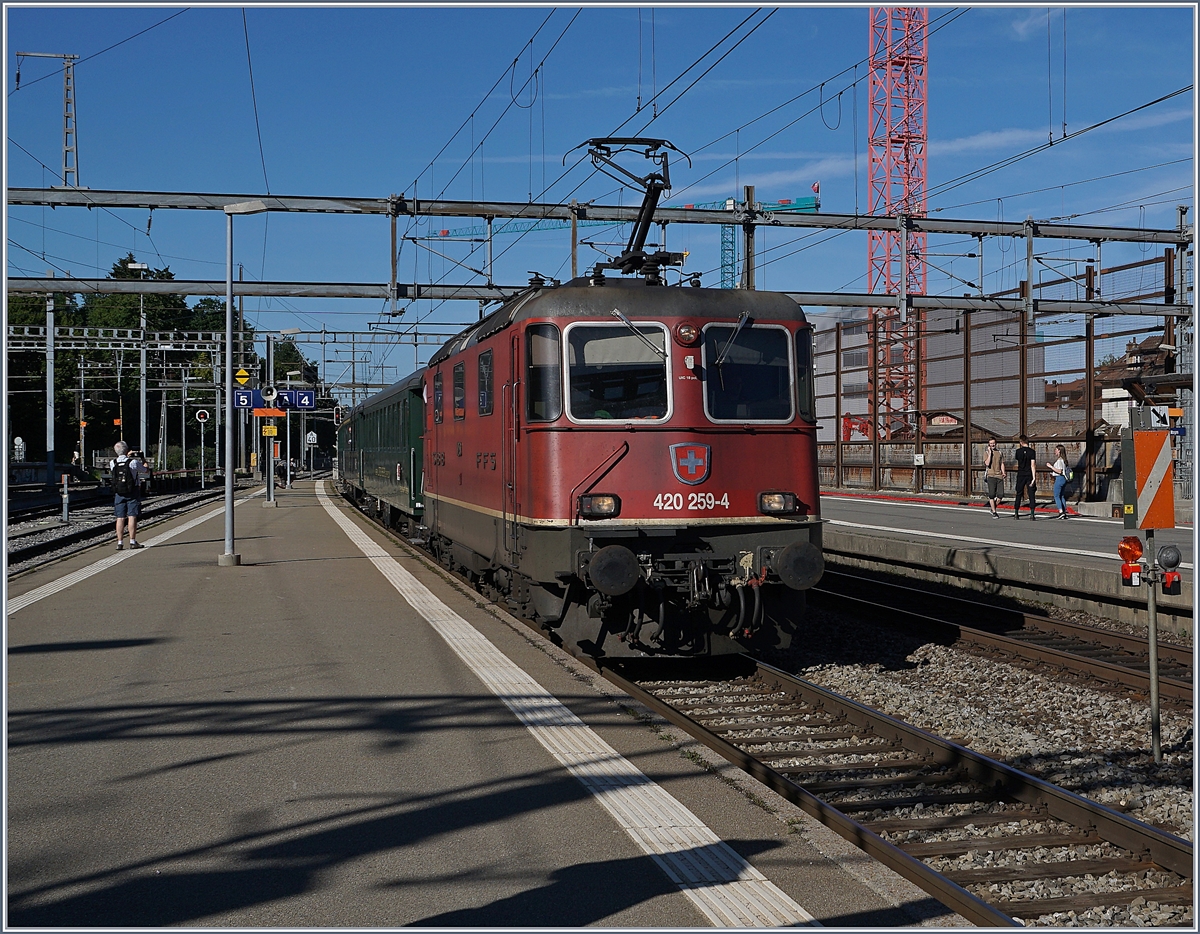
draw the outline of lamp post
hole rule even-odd
[[[291,439],[290,420],[291,404],[289,403],[286,416],[286,429],[287,434],[286,455],[287,460],[286,487],[292,489],[292,476]],[[287,384],[289,392],[289,398],[291,398],[292,380],[293,377],[302,375],[301,371],[288,371],[286,374]]]
[[[226,374],[225,399],[225,532],[224,553],[218,557],[219,566],[236,566],[240,564],[240,555],[234,552],[234,511],[235,473],[233,433],[234,418],[233,403],[234,368],[228,365]],[[226,223],[226,325],[225,329],[226,361],[233,361],[233,215],[238,214],[252,214],[265,212],[268,207],[260,200],[225,205]]]
[[[139,326],[142,332],[140,354],[139,403],[139,449],[144,455],[148,447],[147,388],[147,362],[146,337],[147,321],[144,306],[144,293],[139,293]],[[147,263],[128,263],[126,269],[138,271],[140,280],[144,280],[144,274],[149,268]]]

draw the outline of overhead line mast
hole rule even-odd
[[[882,440],[912,438],[919,431],[922,405],[918,345],[919,314],[908,315],[907,297],[926,294],[926,233],[909,229],[907,218],[926,216],[926,192],[928,21],[928,8],[871,8],[869,46],[869,214],[897,217],[896,230],[870,230],[868,238],[868,292],[898,296],[895,306],[870,309],[875,359],[871,382],[876,437]]]
[[[79,58],[78,54],[17,52],[16,88],[20,87],[20,64],[22,58],[31,57],[59,59],[63,61],[64,71],[64,118],[63,141],[63,162],[62,179],[64,187],[79,188],[74,79],[73,74],[74,65]]]

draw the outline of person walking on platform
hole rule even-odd
[[[139,481],[142,475],[141,463],[135,458],[129,456],[130,447],[123,439],[114,445],[114,450],[117,456],[109,465],[114,498],[115,529],[117,540],[116,550],[122,550],[125,526],[128,522],[131,549],[139,549],[143,547],[136,539],[136,531],[137,519],[140,514],[140,488]]]
[[[992,518],[998,518],[998,508],[1001,502],[1006,473],[1002,454],[997,450],[997,439],[993,437],[988,440],[987,450],[984,456],[985,478],[989,508]]]
[[[1066,460],[1066,448],[1060,444],[1054,448],[1055,459],[1052,463],[1047,461],[1046,467],[1052,472],[1054,477],[1053,498],[1059,510],[1058,519],[1066,519],[1068,515],[1066,506],[1064,490],[1069,478],[1069,470]]]
[[[1022,434],[1019,437],[1019,444],[1014,453],[1016,466],[1014,506],[1014,518],[1019,519],[1022,494],[1027,494],[1030,511],[1030,520],[1036,520],[1035,483],[1035,451],[1030,445],[1026,435]]]

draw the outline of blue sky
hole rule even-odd
[[[130,40],[182,8],[11,6],[4,9],[8,186],[55,185],[62,160],[62,70],[49,60],[24,59],[19,90],[14,87],[17,51],[69,52],[85,58],[76,69],[80,183],[91,188],[262,193],[383,197],[393,192],[460,199],[633,201],[640,197],[583,165],[567,173],[562,157],[583,140],[619,131],[664,137],[693,157],[671,163],[675,203],[722,199],[753,183],[760,201],[801,196],[819,179],[824,212],[867,212],[867,7],[766,7],[659,98],[657,120],[650,99],[754,12],[753,8],[278,8],[197,6]],[[1027,149],[1123,113],[1194,83],[1195,11],[1180,7],[939,7],[930,11],[928,206],[941,217],[1067,218],[1108,225],[1175,226],[1175,204],[1193,204],[1195,116],[1191,90],[974,181],[943,190],[948,181]],[[7,275],[97,275],[128,251],[183,278],[223,278],[225,226],[219,212],[156,212],[147,238],[147,211],[108,212],[14,207],[7,210]],[[238,219],[237,256],[248,278],[383,282],[388,278],[388,227],[384,218],[278,215]],[[760,288],[866,291],[866,235],[788,235],[773,231],[760,240]],[[363,329],[380,318],[380,302],[249,299],[250,320],[265,328]],[[532,269],[561,279],[569,276],[569,238],[564,230],[497,239],[495,277],[501,283],[523,283]],[[688,266],[714,286],[719,280],[719,229],[670,227],[668,247],[690,250]],[[469,282],[469,272],[406,242],[400,260],[400,280]],[[402,320],[468,321],[477,306],[425,302],[410,307]],[[988,291],[1014,286],[1020,277],[995,245],[988,256]],[[389,379],[412,368],[412,347],[385,353]],[[963,278],[975,278],[976,259],[937,261]],[[408,232],[467,226],[469,221],[442,218]],[[737,47],[673,104],[674,97],[735,43]],[[586,229],[598,241],[623,241],[628,232]],[[940,253],[973,248],[947,239],[929,246]],[[961,291],[931,271],[930,291]],[[1137,250],[1108,246],[1104,265]],[[477,268],[461,244],[442,250]],[[581,248],[581,263],[600,256]]]

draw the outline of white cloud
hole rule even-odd
[[[756,196],[762,199],[771,199],[783,197],[802,197],[810,194],[810,186],[815,181],[841,177],[848,177],[853,174],[854,164],[852,157],[829,157],[808,163],[799,168],[770,172],[754,173],[740,172],[740,185],[755,185]],[[712,196],[729,196],[734,188],[731,171],[724,179],[713,179],[687,188],[671,198],[671,204],[705,201]],[[860,159],[860,170],[866,173],[866,162]]]
[[[1029,11],[1026,15],[1012,21],[1011,26],[1014,33],[1020,40],[1024,41],[1032,36],[1039,37],[1044,33],[1047,16],[1047,10],[1042,8]]]
[[[970,136],[947,140],[930,140],[928,153],[931,157],[996,150],[1010,150],[1018,148],[1026,148],[1048,140],[1046,131],[1014,128],[999,130],[987,131]]]

